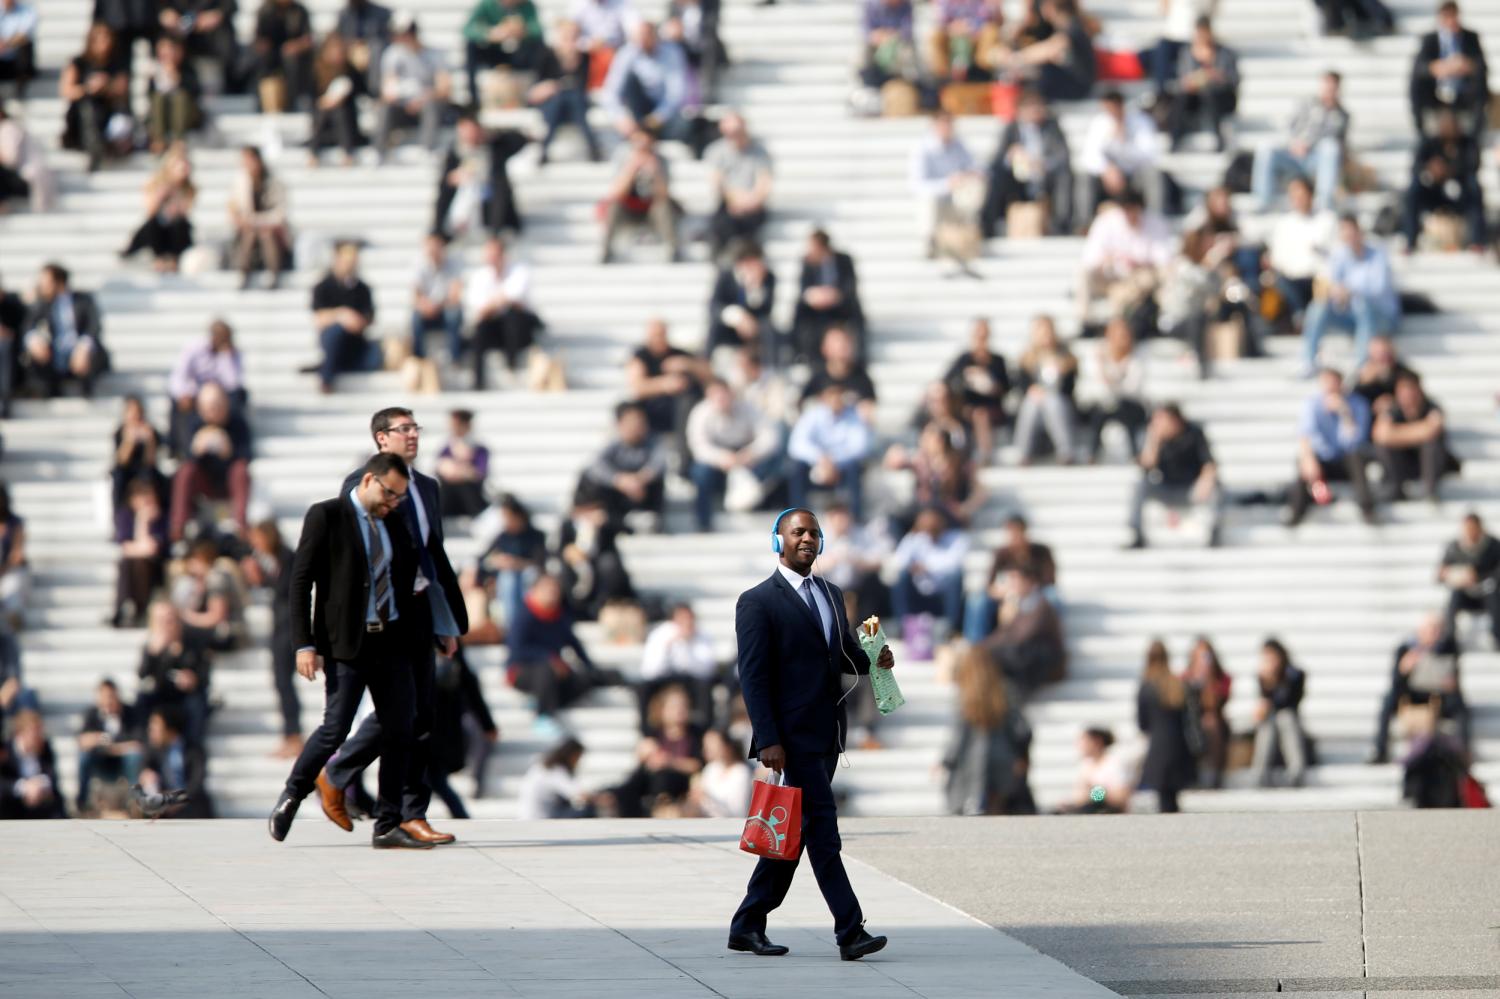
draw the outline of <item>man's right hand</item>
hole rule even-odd
[[[315,679],[317,673],[323,666],[322,658],[312,649],[299,651],[296,656],[296,668],[299,675],[310,681]]]
[[[779,774],[783,772],[786,761],[786,755],[783,748],[778,744],[761,749],[759,753],[759,759],[762,764],[771,770]]]

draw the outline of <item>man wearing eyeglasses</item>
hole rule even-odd
[[[401,806],[401,828],[416,840],[434,845],[453,843],[455,836],[433,830],[426,818],[432,795],[431,758],[436,651],[450,657],[457,650],[457,638],[468,630],[468,621],[462,595],[444,547],[439,482],[414,468],[422,430],[410,410],[394,406],[374,413],[369,427],[379,454],[399,456],[410,470],[410,499],[396,510],[392,520],[399,524],[401,538],[411,549],[419,567],[413,586],[417,597],[413,614],[414,739]],[[348,832],[354,826],[345,804],[345,791],[382,752],[383,725],[378,714],[367,717],[355,734],[347,740],[317,782],[326,816]],[[346,489],[352,485],[355,475],[345,482]]]
[[[407,780],[413,733],[413,646],[419,638],[425,642],[423,601],[414,586],[419,561],[394,512],[404,505],[410,486],[408,466],[398,454],[377,454],[367,462],[356,484],[332,498],[313,505],[306,515],[293,565],[290,602],[297,671],[308,681],[324,670],[326,699],[324,721],[308,739],[268,820],[270,835],[284,841],[301,802],[316,787],[322,768],[347,735],[365,690],[369,689],[381,727],[379,789],[372,845],[377,848],[430,849],[433,844],[414,837],[402,827],[402,799]]]

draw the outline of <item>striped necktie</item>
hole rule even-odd
[[[378,523],[372,516],[367,515],[367,520],[370,530],[369,553],[370,564],[374,573],[375,603],[377,616],[383,624],[389,619],[389,608],[391,593],[391,585],[389,559],[384,549]]]

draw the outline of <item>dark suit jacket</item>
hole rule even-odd
[[[789,756],[828,756],[837,752],[844,739],[847,718],[841,701],[843,673],[869,674],[869,660],[849,626],[840,589],[829,583],[825,595],[831,597],[835,619],[836,645],[831,648],[823,636],[821,621],[777,570],[763,582],[741,594],[736,607],[736,631],[740,685],[754,732],[749,756],[756,757],[761,749],[779,744]]]
[[[422,503],[430,529],[427,547],[437,578],[431,581],[441,587],[460,634],[465,634],[469,626],[466,607],[455,573],[446,554],[440,495],[440,485],[437,480],[411,468],[411,486]],[[356,470],[345,479],[341,489],[344,495],[357,486],[362,476],[362,470]],[[403,529],[407,526],[407,512],[399,507],[390,517],[402,521]],[[410,531],[404,531],[403,536],[414,545],[419,541]]]
[[[1044,165],[1048,174],[1059,168],[1067,168],[1070,163],[1070,152],[1066,137],[1056,119],[1049,116],[1040,127]],[[1020,125],[1011,121],[1002,131],[996,154],[991,168],[998,171],[1005,163],[1011,147],[1021,142]]]
[[[89,292],[73,291],[75,323],[80,336],[92,336],[101,359],[108,359],[104,349],[101,313],[93,296]],[[30,305],[21,324],[22,331],[26,333],[37,330],[46,330],[49,339],[54,335],[51,326],[51,302],[37,300]],[[107,369],[107,362],[102,369]]]
[[[859,300],[855,266],[851,256],[845,252],[834,251],[833,256],[835,275],[835,284],[842,296],[842,303],[838,310],[840,315],[857,320],[862,318],[862,310]],[[823,285],[823,267],[803,260],[799,280],[799,304],[802,296],[809,288]]]
[[[1478,85],[1478,93],[1487,96],[1489,92],[1487,76],[1487,65],[1479,35],[1473,31],[1463,28],[1460,32],[1459,45],[1460,54],[1476,62],[1476,73],[1474,78]],[[1430,79],[1431,75],[1428,69],[1429,64],[1441,57],[1439,33],[1435,30],[1423,36],[1415,61],[1413,72],[1413,79]]]
[[[720,315],[728,305],[741,305],[763,322],[769,322],[774,301],[776,280],[774,273],[768,271],[765,282],[765,293],[759,306],[751,307],[747,301],[744,287],[738,281],[732,267],[721,270],[715,282],[710,301],[710,325],[721,324]]]
[[[357,657],[366,639],[365,622],[371,583],[361,526],[346,493],[315,504],[307,511],[294,560],[291,584],[291,611],[294,648],[314,647],[321,656],[347,662]],[[396,610],[403,618],[427,602],[415,600],[412,592],[416,573],[416,558],[413,546],[397,514],[386,519],[391,541],[391,579]]]

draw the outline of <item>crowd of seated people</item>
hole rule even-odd
[[[826,500],[847,514],[841,533],[885,532],[887,556],[874,565],[848,556],[846,570],[888,601],[903,631],[966,635],[997,688],[966,673],[968,708],[947,765],[951,775],[971,764],[979,734],[1005,740],[1024,779],[1026,698],[1067,675],[1067,642],[1051,557],[1036,558],[1021,521],[982,594],[966,592],[963,567],[986,494],[977,470],[998,461],[1008,435],[1016,463],[1099,461],[1112,424],[1141,472],[1128,516],[1134,547],[1145,547],[1145,504],[1203,507],[1215,545],[1225,496],[1206,433],[1176,405],[1150,397],[1140,342],[1158,334],[1186,339],[1207,373],[1208,325],[1237,315],[1253,352],[1265,309],[1237,298],[1241,289],[1280,288],[1313,372],[1330,329],[1349,328],[1361,368],[1388,346],[1402,313],[1386,250],[1347,215],[1330,236],[1350,123],[1332,72],[1278,140],[1257,150],[1251,188],[1262,211],[1286,190],[1292,206],[1263,248],[1241,231],[1222,190],[1174,236],[1160,154],[1199,130],[1226,147],[1239,94],[1236,52],[1213,33],[1214,2],[1171,2],[1154,72],[1160,116],[1106,92],[1075,166],[1055,106],[1093,93],[1097,21],[1072,0],[1043,0],[1012,30],[991,0],[936,4],[936,32],[918,40],[910,0],[871,0],[864,6],[865,80],[1015,86],[1017,107],[985,169],[941,114],[911,164],[928,236],[956,215],[973,216],[983,233],[1021,236],[1025,204],[1041,206],[1039,235],[1087,229],[1079,317],[1104,334],[1096,346],[1070,343],[1048,316],[1037,317],[1027,349],[1007,364],[978,320],[970,347],[928,392],[909,436],[893,449],[876,429],[868,328],[852,256],[823,228],[808,233],[795,302],[775,302],[776,272],[760,242],[774,201],[773,159],[741,113],[724,113],[710,145],[694,113],[723,56],[709,11],[678,2],[659,26],[618,0],[583,0],[565,24],[548,31],[530,0],[479,0],[463,29],[469,95],[479,105],[488,69],[535,77],[521,97],[544,114],[543,164],[562,125],[577,126],[593,160],[607,151],[587,119],[595,99],[619,125],[614,179],[601,205],[608,262],[624,225],[645,222],[677,262],[682,215],[660,140],[691,141],[708,164],[711,212],[700,232],[716,265],[702,355],[671,343],[658,323],[627,365],[629,387],[612,437],[582,474],[555,543],[535,528],[518,500],[500,501],[504,527],[471,577],[471,591],[502,606],[491,637],[510,645],[515,684],[536,697],[545,729],[591,688],[611,682],[569,629],[636,595],[614,539],[642,524],[667,530],[672,475],[695,486],[694,525],[709,531],[719,513]],[[440,162],[438,197],[413,286],[412,343],[443,329],[449,362],[470,359],[476,388],[485,388],[487,355],[499,350],[514,377],[546,326],[531,305],[531,271],[501,236],[525,229],[507,166],[529,136],[483,128],[449,77],[444,54],[425,47],[415,18],[354,0],[322,36],[297,0],[267,0],[242,48],[225,3],[169,0],[157,24],[101,21],[61,78],[70,142],[96,166],[140,148],[162,157],[126,253],[148,251],[161,271],[175,270],[194,244],[191,146],[218,92],[253,92],[262,109],[312,112],[311,149],[357,150],[362,104],[375,112],[374,149],[384,158],[404,130]],[[211,717],[208,658],[244,645],[243,585],[273,589],[284,572],[280,540],[249,523],[251,428],[239,355],[226,324],[184,354],[172,374],[168,434],[160,436],[137,401],[116,434],[112,490],[119,563],[114,623],[150,626],[150,694],[130,729],[154,728],[145,753],[187,785]],[[1304,413],[1289,520],[1331,500],[1328,482],[1349,479],[1363,512],[1413,493],[1431,499],[1455,466],[1440,406],[1404,368],[1374,400],[1325,371]],[[1401,218],[1408,247],[1440,236],[1432,217],[1459,219],[1463,247],[1486,243],[1474,112],[1488,94],[1479,42],[1448,3],[1413,75],[1412,104],[1423,132]],[[51,264],[20,324],[9,328],[26,389],[52,394],[75,381],[86,395],[108,365],[99,306]],[[689,682],[687,700],[665,688],[638,768],[603,800],[622,815],[698,806],[717,717]],[[373,301],[353,241],[340,243],[312,298],[321,387],[385,364]],[[247,149],[229,201],[237,268],[279,278],[292,262],[287,191],[256,149]],[[1294,722],[1302,674],[1269,642],[1255,764],[1265,772],[1281,757],[1297,781],[1307,761]],[[474,414],[458,409],[438,467],[448,515],[480,521],[489,508],[490,452],[473,438]],[[1185,716],[1225,674],[1195,665],[1175,683],[1153,654],[1141,702],[1142,728],[1191,728]],[[956,811],[1024,808],[1013,780],[976,793],[966,772],[949,786]],[[24,80],[31,65],[4,33],[35,30],[0,0],[0,80]],[[682,607],[652,633],[664,662],[697,642]],[[913,483],[910,501],[897,502],[866,487],[879,461]],[[482,265],[466,270],[447,242],[485,236]],[[1329,1],[1325,15],[1379,19],[1378,4]],[[1149,767],[1166,808],[1178,782],[1174,766]],[[1469,582],[1458,610],[1490,609],[1480,582]],[[710,680],[700,663],[655,679]],[[148,101],[132,108],[131,73],[143,73]],[[135,40],[152,42],[149,66],[131,66]],[[213,63],[220,78],[199,82],[197,60]],[[578,749],[550,766],[576,769]],[[1382,468],[1378,491],[1364,469]]]

